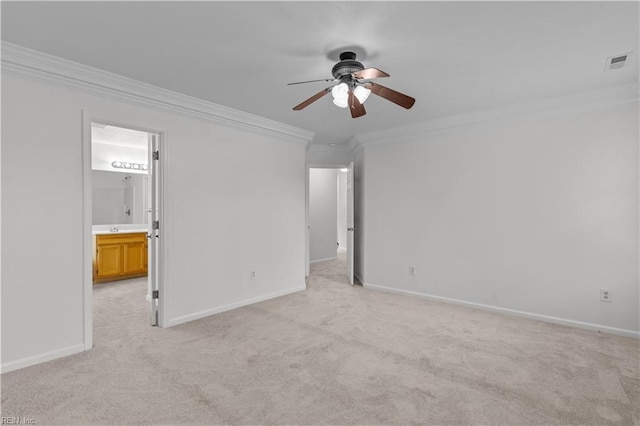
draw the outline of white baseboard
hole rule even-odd
[[[311,261],[310,260],[310,264],[312,264],[322,262],[333,260],[335,260],[339,257],[336,256],[334,257],[333,257],[322,259]]]
[[[6,373],[49,361],[86,351],[83,343],[79,344],[33,356],[5,363],[2,363],[1,370],[2,373]]]
[[[196,320],[227,311],[252,304],[301,291],[306,290],[306,285],[304,285],[256,297],[206,310],[183,316],[172,319],[169,320],[167,326],[170,327]]]
[[[430,300],[458,305],[494,312],[536,320],[557,324],[611,334],[635,338],[640,338],[640,332],[632,330],[612,327],[590,323],[568,319],[527,312],[461,300],[406,290],[370,284],[363,283],[363,287],[369,289],[418,297]]]

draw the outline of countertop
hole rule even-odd
[[[140,233],[142,232],[147,233],[148,229],[147,225],[143,224],[115,224],[111,225],[92,225],[92,235],[105,234],[113,234],[117,233],[121,234],[126,233]]]

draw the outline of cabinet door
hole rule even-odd
[[[147,271],[147,251],[145,242],[138,243],[130,243],[124,246],[124,274],[143,273]]]
[[[96,274],[98,278],[107,277],[122,274],[123,245],[119,244],[114,244],[112,245],[99,245],[97,248],[97,257],[96,261],[97,265],[97,269]]]

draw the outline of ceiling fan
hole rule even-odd
[[[349,109],[353,119],[365,115],[366,111],[363,104],[371,93],[378,95],[404,108],[409,109],[414,105],[416,99],[371,81],[376,78],[389,77],[387,73],[376,68],[364,68],[363,64],[357,61],[355,53],[346,51],[339,55],[340,61],[332,69],[333,79],[323,79],[291,83],[287,85],[305,84],[315,82],[340,82],[322,90],[293,108],[297,112],[331,92],[334,99],[333,102],[336,106]]]

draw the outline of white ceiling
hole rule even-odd
[[[346,143],[355,135],[475,111],[638,82],[639,2],[217,2],[2,2],[2,39],[20,45],[315,132],[314,143]],[[301,111],[292,111],[292,107],[329,85],[325,83],[285,86],[289,82],[330,77],[337,51],[346,46],[356,46],[365,67],[374,66],[392,74],[379,82],[418,99],[410,111],[373,95],[366,101],[367,116],[353,120],[348,111],[334,106],[329,95]],[[635,52],[624,69],[604,72],[605,57],[628,52]]]

